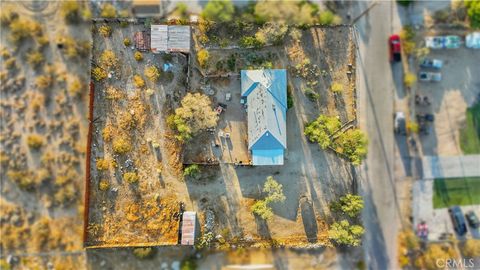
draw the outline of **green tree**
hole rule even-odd
[[[272,218],[273,216],[273,212],[271,208],[266,200],[258,200],[252,205],[251,210],[254,214],[265,220],[268,220]]]
[[[480,1],[476,0],[473,1],[469,0],[465,0],[464,2],[467,9],[467,14],[469,18],[470,24],[472,28],[480,28]]]
[[[272,202],[284,202],[286,198],[284,194],[283,193],[283,185],[277,182],[272,176],[268,176],[265,183],[263,188],[263,192],[267,193],[267,196],[265,200],[269,203]]]
[[[347,220],[343,220],[332,224],[328,232],[329,238],[338,244],[342,245],[353,246],[359,246],[361,242],[361,238],[364,232],[364,228],[359,225],[351,225]]]
[[[193,164],[188,166],[184,169],[183,175],[185,176],[196,177],[200,172],[200,168],[197,164]]]
[[[264,182],[263,192],[266,193],[266,197],[262,200],[258,200],[252,205],[251,210],[253,213],[263,219],[268,220],[273,217],[273,212],[270,206],[271,203],[280,202],[284,202],[286,198],[283,192],[283,186],[276,181],[272,176],[268,176],[265,183]]]
[[[367,152],[368,141],[366,136],[361,130],[357,129],[351,129],[339,134],[339,137],[335,141],[335,145],[336,151],[345,154],[354,165],[359,165],[366,156]]]
[[[349,194],[345,194],[347,195],[341,197],[338,201],[339,202],[334,202],[330,205],[332,210],[336,211],[340,211],[344,213],[350,217],[354,217],[358,215],[360,213],[364,206],[364,202],[362,197],[358,195]]]
[[[150,66],[146,66],[144,70],[144,74],[150,81],[155,82],[159,79],[160,75],[160,72],[157,67],[153,65],[148,65]]]
[[[332,116],[320,115],[317,119],[306,125],[304,132],[305,134],[311,142],[317,142],[323,150],[332,145],[332,141],[330,138],[336,131],[340,129],[341,125],[340,121],[338,117]]]
[[[206,5],[201,14],[204,19],[217,22],[229,22],[232,20],[234,13],[234,8],[233,3],[229,0],[210,0]]]
[[[189,93],[181,100],[181,106],[175,110],[175,115],[182,119],[186,125],[191,129],[192,135],[202,130],[216,126],[218,118],[218,116],[211,106],[211,102],[208,96],[200,93]]]

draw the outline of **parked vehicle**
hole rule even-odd
[[[465,40],[465,44],[467,48],[478,49],[480,49],[480,32],[475,32],[466,36]]]
[[[420,63],[420,67],[425,68],[441,69],[443,65],[443,61],[438,59],[432,59],[426,58]]]
[[[478,218],[475,213],[476,212],[470,211],[465,214],[465,216],[467,221],[470,227],[475,228],[479,228],[480,226],[480,222]]]
[[[431,103],[428,97],[429,96],[421,96],[417,94],[415,96],[415,104],[418,105],[424,105],[428,106],[432,104]]]
[[[397,62],[401,61],[401,47],[400,36],[396,34],[389,36],[390,60],[392,62]]]
[[[467,231],[467,229],[464,217],[461,208],[458,206],[453,206],[448,209],[448,211],[450,215],[454,229],[457,234],[461,236],[465,235]]]
[[[459,36],[450,35],[448,36],[437,36],[425,37],[426,46],[427,48],[438,49],[455,49],[460,47],[461,39]]]
[[[427,114],[423,113],[425,114],[416,114],[417,120],[419,122],[425,121],[429,122],[433,122],[434,120],[434,116],[433,114],[425,113]]]
[[[423,71],[419,73],[419,80],[425,82],[436,82],[441,81],[442,78],[441,73],[437,72],[427,72]]]
[[[406,123],[405,114],[402,112],[396,112],[394,118],[394,129],[395,133],[402,135],[406,135],[407,133]]]

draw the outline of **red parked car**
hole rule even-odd
[[[401,61],[401,49],[400,36],[396,34],[389,36],[389,41],[390,57],[390,61],[397,62]]]

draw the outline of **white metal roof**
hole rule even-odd
[[[182,52],[190,52],[190,38],[191,33],[190,30],[190,26],[186,25],[151,25],[151,47],[152,51],[157,52],[171,52],[175,51]]]

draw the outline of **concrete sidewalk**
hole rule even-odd
[[[422,158],[423,174],[423,179],[447,178],[466,177],[475,177],[480,176],[480,155],[468,155],[464,156],[425,156]]]

